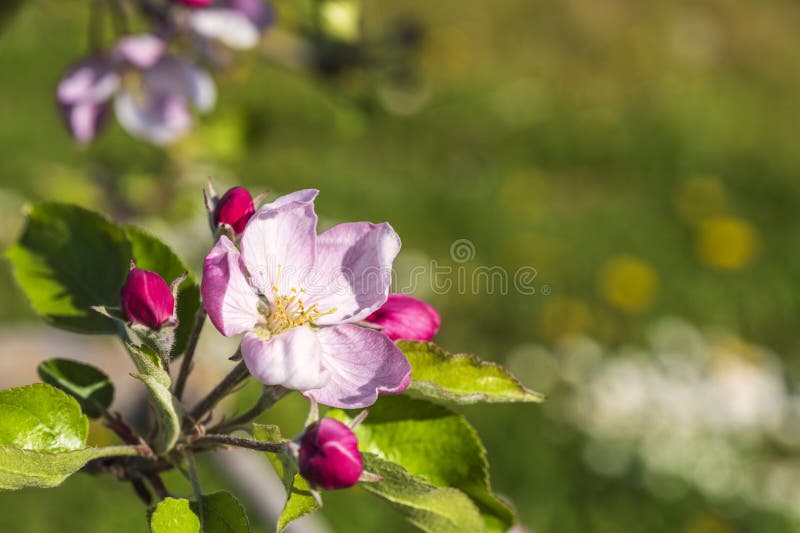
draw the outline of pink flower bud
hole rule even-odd
[[[301,475],[313,484],[324,489],[334,489],[350,487],[357,483],[363,471],[363,461],[359,451],[357,438],[348,426],[332,418],[324,418],[318,422],[308,427],[302,438],[299,453],[299,465]]]
[[[428,341],[432,339],[439,330],[441,323],[441,319],[438,313],[433,307],[418,299],[407,295],[399,294],[389,294],[387,301],[376,311],[364,320],[381,327],[383,332],[392,340],[405,339],[409,340]]]
[[[214,0],[176,0],[180,3],[192,8],[203,8],[208,7],[213,4]]]
[[[163,278],[154,272],[133,267],[130,271],[127,279],[120,291],[120,300],[122,316],[130,323],[143,325],[151,329],[157,329],[174,316],[175,306],[175,301],[170,287]]]
[[[255,211],[252,197],[246,188],[236,186],[230,189],[222,196],[218,202],[214,211],[214,220],[217,225],[224,223],[232,227],[236,234],[241,234],[249,220]]]

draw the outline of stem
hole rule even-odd
[[[205,320],[207,315],[205,309],[201,306],[197,313],[195,321],[195,325],[187,346],[174,387],[174,394],[180,402],[182,398],[188,377],[192,370],[193,366],[193,358]]]
[[[202,492],[196,462],[194,456],[191,452],[187,452],[186,456],[190,481],[192,486],[194,496],[197,503],[199,516],[201,524],[200,531],[205,531],[204,514],[203,509]]]
[[[276,453],[282,452],[286,448],[286,444],[282,443],[267,442],[263,442],[250,439],[220,434],[209,434],[195,440],[191,445],[217,444],[227,446],[231,446],[269,452]]]
[[[169,493],[159,474],[155,473],[151,473],[144,476],[152,487],[155,493],[160,500],[170,497]]]
[[[224,420],[215,426],[209,429],[209,433],[228,433],[250,422],[269,409],[279,400],[290,391],[282,386],[270,386],[264,385],[261,395],[255,404],[248,410],[228,420]]]
[[[215,407],[222,399],[228,395],[241,383],[250,375],[244,362],[243,361],[238,363],[208,395],[204,398],[190,411],[184,424],[191,423],[195,423]]]
[[[104,424],[116,434],[124,443],[137,446],[142,451],[143,455],[151,457],[155,456],[149,444],[128,425],[119,413],[111,413],[107,410],[103,410],[103,416],[105,420]]]

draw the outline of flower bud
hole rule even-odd
[[[332,418],[325,418],[309,426],[301,439],[299,455],[299,466],[301,475],[311,483],[324,489],[334,489],[350,487],[357,483],[363,471],[363,461],[358,448],[358,442],[356,436],[348,426]]]
[[[140,269],[132,266],[127,279],[120,291],[120,305],[122,314],[126,321],[145,326],[151,329],[157,329],[174,316],[175,308],[175,300],[171,288],[161,276],[154,272]]]
[[[409,340],[428,341],[432,339],[440,328],[441,320],[437,311],[431,306],[419,299],[403,294],[389,294],[387,301],[376,311],[366,318],[365,321],[379,326],[388,337],[393,340],[404,339]]]
[[[216,205],[214,212],[214,221],[216,225],[223,224],[231,226],[236,234],[241,234],[249,220],[255,211],[252,197],[246,188],[236,186],[230,189],[221,197]]]
[[[180,3],[192,8],[203,8],[211,6],[214,2],[214,0],[176,0]]]

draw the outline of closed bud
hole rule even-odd
[[[365,319],[366,322],[376,325],[392,340],[403,339],[407,340],[428,341],[434,337],[440,328],[441,322],[439,314],[433,307],[419,299],[406,295],[405,294],[389,294],[387,301],[376,311]]]
[[[234,232],[238,235],[242,233],[247,223],[255,212],[254,203],[252,197],[247,189],[238,186],[230,189],[219,199],[214,210],[214,221],[216,225],[226,224],[233,228]]]
[[[132,265],[127,279],[120,292],[120,305],[122,314],[125,320],[131,323],[145,326],[151,329],[158,329],[167,322],[173,319],[175,310],[175,300],[172,290],[165,280],[155,272],[139,269]]]
[[[214,3],[214,0],[177,0],[177,2],[192,8],[203,8],[208,7]]]
[[[326,489],[334,489],[345,488],[355,485],[363,473],[363,461],[358,448],[358,442],[356,436],[348,426],[332,418],[324,418],[308,427],[301,440],[299,454],[299,466],[301,475],[314,485]]]

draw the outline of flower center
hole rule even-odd
[[[289,329],[313,322],[323,314],[319,310],[316,303],[307,308],[303,302],[301,296],[304,291],[292,288],[287,295],[280,295],[277,286],[272,286],[273,297],[266,310],[266,321],[265,328],[271,336],[277,335]]]

